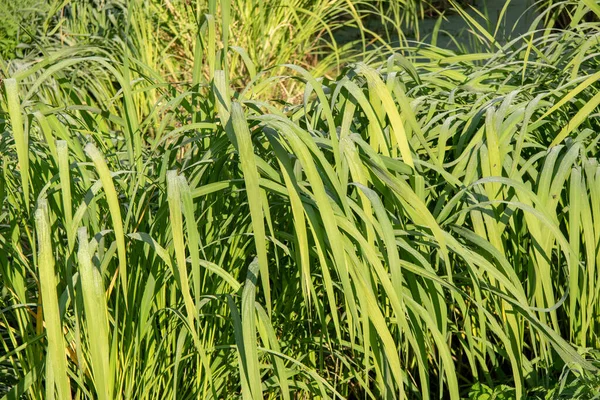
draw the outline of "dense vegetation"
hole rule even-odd
[[[15,46],[22,21],[2,31],[0,127],[0,397],[33,399],[296,398],[592,398],[600,392],[600,71],[600,6],[597,2],[549,3],[529,34],[503,44],[475,20],[470,20],[478,52],[454,51],[406,41],[392,49],[384,37],[361,26],[376,11],[393,26],[402,26],[400,15],[419,16],[419,3],[334,1],[319,12],[319,2],[297,0],[290,8],[264,8],[260,18],[249,16],[251,1],[135,1],[125,2],[61,2],[29,10],[38,15],[27,39]],[[364,39],[341,47],[322,36],[336,25],[354,24]],[[262,27],[287,25],[305,28],[303,39],[287,32],[271,42],[261,37]],[[565,31],[552,28],[567,13],[569,22]]]

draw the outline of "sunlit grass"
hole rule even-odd
[[[241,87],[232,78],[227,58],[211,52],[227,38],[220,26],[213,47],[197,46],[186,71],[191,80],[174,83],[168,73],[135,54],[111,53],[110,45],[59,47],[33,62],[5,62],[0,111],[0,395],[30,398],[245,398],[457,398],[503,392],[516,398],[549,394],[584,398],[598,388],[597,372],[600,344],[600,180],[599,153],[600,25],[582,22],[569,30],[526,35],[505,45],[489,43],[481,33],[482,53],[462,55],[422,44],[403,48],[384,61],[350,64],[331,80],[296,65],[281,66],[281,76],[259,71]],[[296,103],[264,101],[265,88],[294,80],[301,95]]]

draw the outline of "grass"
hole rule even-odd
[[[130,58],[172,83],[192,81],[198,83],[200,75],[212,78],[209,74],[216,69],[227,69],[227,76],[237,88],[245,87],[255,76],[257,72],[270,70],[273,77],[282,71],[276,67],[285,63],[292,63],[310,69],[315,76],[335,76],[343,65],[362,58],[370,45],[384,46],[391,50],[388,43],[393,35],[404,41],[403,25],[414,26],[424,7],[418,0],[387,1],[343,0],[316,1],[312,0],[271,0],[254,3],[238,0],[231,1],[199,0],[193,2],[181,0],[123,0],[92,2],[77,0],[53,0],[40,5],[33,0],[28,0],[27,4],[16,8],[10,3],[0,16],[8,23],[0,31],[0,55],[6,60],[42,56],[52,48],[80,45],[92,45],[101,47],[125,64],[125,59]],[[293,80],[284,84],[265,85],[265,97],[290,99],[298,94]],[[389,31],[377,33],[366,26],[367,19],[374,15],[385,19]],[[199,54],[210,55],[204,64],[195,62],[194,57]],[[351,40],[344,39],[344,31],[356,32],[359,37]],[[190,68],[191,63],[198,69]]]
[[[0,118],[0,372],[0,394],[4,398],[300,398],[525,398],[590,398],[598,392],[600,309],[600,204],[598,154],[600,67],[599,23],[581,21],[568,30],[547,29],[501,44],[474,28],[483,51],[461,54],[423,44],[401,47],[388,59],[348,65],[333,79],[292,64],[282,65],[276,76],[260,70],[242,86],[231,76],[230,59],[216,54],[230,39],[225,19],[205,17],[207,34],[215,23],[214,44],[197,42],[181,82],[139,53],[119,50],[120,38],[98,39],[68,47],[49,44],[44,53],[4,62]],[[264,92],[293,80],[301,95],[296,103],[265,100]]]

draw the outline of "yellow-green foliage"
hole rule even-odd
[[[597,362],[600,345],[600,134],[600,24],[583,22],[568,30],[528,35],[505,45],[490,43],[482,53],[462,55],[422,44],[402,49],[382,62],[350,64],[336,79],[324,79],[299,66],[285,65],[279,78],[260,71],[242,87],[233,81],[226,58],[214,53],[228,37],[215,33],[213,46],[197,46],[181,82],[135,53],[118,53],[119,38],[68,47],[49,47],[43,57],[5,62],[0,111],[0,396],[32,398],[168,399],[183,398],[485,398],[494,394],[523,398],[527,394],[585,397],[598,388]],[[292,79],[301,87],[298,104],[262,101],[265,89]],[[223,33],[222,19],[203,16],[204,29]]]

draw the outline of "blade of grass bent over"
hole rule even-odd
[[[29,141],[28,134],[25,132],[22,117],[18,92],[18,82],[14,79],[5,79],[4,84],[7,96],[8,104],[8,108],[17,154],[19,168],[20,172],[26,211],[29,212],[29,149]]]
[[[87,154],[92,160],[95,166],[105,193],[112,221],[117,247],[119,263],[119,273],[126,306],[127,304],[127,290],[128,284],[127,280],[126,259],[126,253],[123,224],[118,197],[109,169],[101,153],[93,143],[88,143],[84,149]]]

